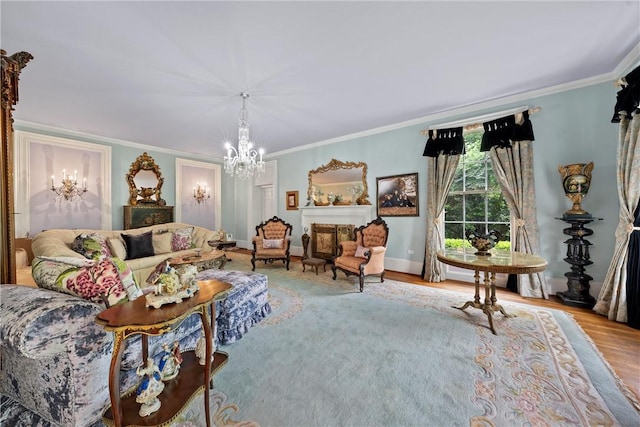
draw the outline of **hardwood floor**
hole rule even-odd
[[[509,301],[562,310],[572,315],[577,322],[591,339],[618,376],[635,395],[640,401],[640,331],[632,328],[622,323],[611,321],[589,309],[577,308],[564,305],[554,295],[548,300],[524,298],[518,294],[502,288],[496,290],[498,301]],[[391,279],[419,285],[468,293],[471,297],[474,292],[474,285],[470,283],[453,281],[449,280],[439,283],[430,283],[423,280],[418,276],[399,272],[387,271],[384,277]]]

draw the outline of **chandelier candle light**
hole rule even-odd
[[[206,183],[202,185],[198,182],[194,188],[193,196],[198,205],[207,201],[205,200],[210,198],[210,192],[208,188]]]
[[[265,172],[265,163],[262,158],[264,153],[263,148],[257,151],[253,148],[253,144],[249,138],[249,125],[247,120],[248,112],[245,107],[245,103],[250,95],[242,91],[241,95],[242,99],[242,108],[239,115],[238,145],[237,149],[227,142],[224,147],[227,149],[227,154],[224,158],[224,164],[225,172],[231,176],[236,176],[242,179]]]
[[[51,189],[56,195],[56,200],[59,200],[63,198],[68,202],[72,202],[82,197],[83,194],[87,192],[87,179],[83,177],[83,186],[79,188],[77,178],[77,171],[74,170],[73,175],[66,175],[66,169],[63,169],[62,183],[59,187],[55,187],[55,175],[51,176]]]

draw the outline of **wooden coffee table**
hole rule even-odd
[[[224,251],[215,249],[207,252],[202,252],[198,256],[195,252],[187,255],[184,255],[171,258],[168,261],[170,265],[180,272],[183,267],[191,265],[195,266],[199,272],[209,269],[216,269],[214,268],[223,269],[228,260]]]

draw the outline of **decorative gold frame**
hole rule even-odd
[[[286,194],[286,209],[289,210],[297,210],[298,208],[298,191],[287,191]]]
[[[132,163],[126,178],[129,186],[130,197],[128,202],[132,207],[139,203],[159,205],[162,206],[166,205],[166,201],[161,198],[161,190],[164,180],[160,171],[160,167],[155,162],[153,158],[145,152]],[[155,187],[151,188],[144,188],[146,187],[136,188],[135,177],[140,171],[150,171],[154,173],[157,179],[157,183]]]
[[[371,205],[371,203],[368,199],[367,170],[367,164],[363,162],[344,162],[334,159],[333,159],[327,164],[319,167],[319,168],[309,171],[308,176],[308,191],[307,196],[309,201],[313,201],[312,181],[313,175],[334,170],[345,169],[352,169],[363,168],[362,177],[362,184],[363,190],[359,197],[355,200],[358,205]]]

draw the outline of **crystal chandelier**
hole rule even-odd
[[[242,102],[242,108],[239,115],[238,144],[237,150],[228,142],[224,145],[227,150],[227,154],[224,158],[224,164],[225,172],[231,176],[235,176],[244,179],[255,174],[259,175],[265,171],[265,163],[262,158],[264,151],[261,149],[257,151],[253,148],[253,144],[249,138],[249,126],[247,121],[248,113],[245,107],[245,101],[249,98],[249,94],[241,92]],[[259,161],[257,158],[259,154]]]
[[[83,186],[79,188],[77,178],[77,171],[74,171],[73,175],[66,175],[66,169],[63,169],[62,184],[56,188],[55,183],[55,177],[51,175],[51,186],[50,190],[56,194],[56,201],[59,201],[63,199],[68,202],[73,202],[83,196],[83,194],[87,192],[87,181],[85,177],[83,180]]]

